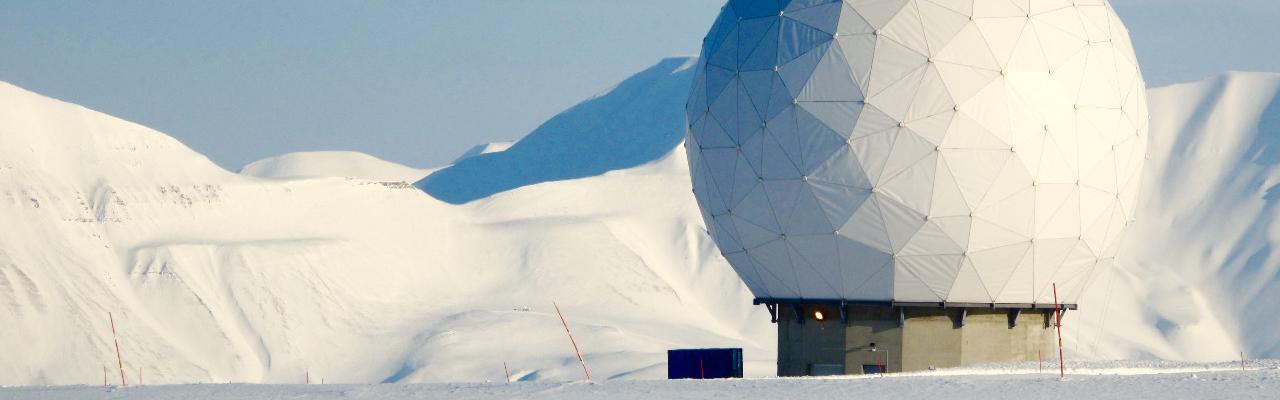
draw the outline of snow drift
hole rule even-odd
[[[406,183],[339,167],[320,174],[314,157],[295,165],[313,179],[267,179],[230,173],[162,133],[0,83],[0,268],[0,385],[96,383],[115,356],[105,315],[114,312],[130,380],[141,367],[150,382],[301,382],[305,373],[328,382],[501,381],[504,360],[517,380],[565,380],[581,373],[550,305],[557,300],[566,313],[597,379],[662,377],[666,348],[742,345],[755,375],[772,373],[774,328],[707,237],[692,197],[683,150],[678,152],[688,59],[669,59],[599,97],[567,111],[506,151],[466,158],[418,183],[432,196]],[[1122,253],[1123,268],[1100,278],[1067,322],[1069,357],[1136,357],[1202,360],[1231,358],[1241,349],[1253,356],[1280,356],[1280,326],[1268,315],[1277,311],[1275,184],[1279,183],[1280,74],[1230,74],[1207,81],[1153,90],[1151,146],[1142,211]],[[610,119],[627,112],[624,125]]]

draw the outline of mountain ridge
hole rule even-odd
[[[239,175],[276,179],[297,179],[330,177],[353,178],[382,181],[400,181],[413,182],[429,174],[433,169],[419,169],[380,159],[368,154],[351,151],[314,151],[288,153],[259,160],[246,165],[238,171]]]
[[[611,88],[553,117],[503,151],[478,155],[460,160],[456,164],[437,170],[416,184],[434,197],[453,204],[461,204],[517,188],[543,182],[567,180],[602,174],[609,171],[635,167],[662,157],[683,140],[684,99],[673,103],[674,98],[687,97],[692,81],[692,57],[667,58]]]

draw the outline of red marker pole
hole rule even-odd
[[[588,369],[577,344],[572,335],[566,320],[555,302],[552,303],[564,327],[574,349],[584,373],[585,378],[588,382],[591,380]]]
[[[1058,300],[1056,288],[1056,283],[1053,283],[1053,289],[1055,305],[1055,310],[1056,328],[1058,340],[1059,357],[1060,365],[1060,379],[1065,379],[1065,361],[1063,349],[1063,342],[1061,332],[1061,306]]]
[[[506,381],[509,385],[510,381],[510,376],[508,367],[506,362],[504,361],[503,363],[504,373],[506,377]]]
[[[1042,350],[1038,350],[1037,352],[1038,356],[1039,368],[1039,372],[1043,373],[1043,365]]]
[[[1244,353],[1242,352],[1240,353],[1241,361],[1241,365],[1242,371],[1246,371],[1245,364],[1245,360]]]
[[[115,343],[115,347],[118,361],[118,365],[120,373],[122,385],[123,387],[127,387],[127,381],[125,377],[120,349],[113,318],[112,314],[109,311],[109,319],[113,335],[113,339]]]

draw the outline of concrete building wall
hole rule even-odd
[[[784,306],[779,309],[779,350],[778,359],[779,367],[778,376],[803,376],[812,375],[811,368],[813,364],[828,365],[843,365],[844,342],[843,333],[845,328],[840,325],[837,307],[808,306],[803,308],[804,322],[798,322],[793,308]],[[821,321],[815,320],[813,314],[815,310],[822,311],[826,317]]]
[[[901,363],[902,353],[885,350],[900,348],[902,344],[903,332],[899,324],[896,310],[884,307],[852,307],[847,307],[848,323],[844,332],[844,341],[846,374],[861,374],[864,366],[882,365],[887,372],[893,372]],[[871,343],[875,343],[875,351],[871,351]]]
[[[904,329],[903,348],[899,350],[905,355],[900,369],[894,372],[924,370],[934,367],[940,368],[961,365],[961,349],[964,342],[963,331],[958,325],[958,321],[960,310],[953,310],[937,308],[922,308],[918,309],[906,309],[906,322]]]
[[[1009,310],[970,309],[963,330],[964,339],[961,348],[961,364],[969,364],[1016,361],[1034,361],[1041,355],[1050,355],[1056,344],[1054,328],[1046,319],[1047,312],[1042,310],[1023,312],[1018,316],[1016,325],[1009,327]]]
[[[1055,345],[1054,333],[1045,310],[1026,310],[1017,314],[1016,324],[1010,325],[1010,310],[977,308],[970,309],[913,307],[904,308],[901,322],[898,308],[883,306],[846,306],[846,323],[840,323],[839,307],[835,305],[804,305],[797,307],[780,304],[777,311],[779,330],[778,341],[778,376],[806,376],[837,366],[846,374],[862,374],[865,366],[883,365],[887,373],[953,367],[968,364],[1035,360],[1042,354],[1049,358]],[[822,312],[824,319],[815,318],[815,312]]]

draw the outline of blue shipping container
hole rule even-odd
[[[719,348],[717,349],[674,349],[668,351],[668,379],[700,379],[743,378],[743,360],[741,348]]]

